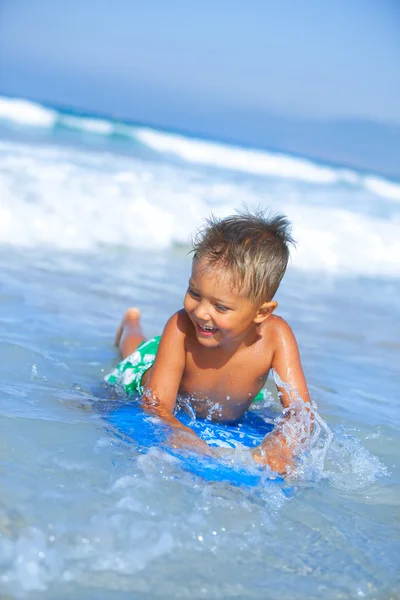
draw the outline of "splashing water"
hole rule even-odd
[[[250,414],[254,413],[261,417],[263,422],[270,424],[274,432],[285,439],[295,458],[294,466],[289,470],[287,478],[291,483],[302,484],[326,480],[331,485],[340,489],[354,490],[362,488],[373,483],[380,477],[388,475],[387,469],[378,458],[363,447],[361,442],[340,428],[332,431],[319,413],[315,402],[305,403],[293,387],[281,379],[273,369],[273,378],[277,387],[285,389],[291,399],[291,405],[283,410],[277,417],[273,418],[270,411],[275,402],[273,396],[265,390],[265,401],[252,406]],[[245,469],[250,473],[260,474],[260,468],[255,465],[252,455],[254,445],[260,443],[262,436],[256,441],[249,437],[251,447],[230,436],[228,428],[224,434],[224,426],[216,426],[220,429],[216,432],[215,426],[204,427],[205,422],[211,422],[215,407],[211,407],[209,418],[202,420],[197,420],[190,397],[179,396],[178,410],[182,411],[189,419],[188,425],[198,431],[214,448],[214,453],[222,463],[234,469]],[[260,486],[274,474],[267,465],[260,480]],[[250,433],[245,421],[239,428],[243,427],[242,437]]]
[[[333,486],[345,489],[359,489],[376,481],[379,477],[388,475],[388,471],[378,458],[364,448],[359,440],[344,432],[342,427],[333,432],[317,411],[317,405],[312,399],[309,404],[304,402],[295,388],[281,379],[277,373],[273,370],[273,378],[277,386],[284,388],[292,400],[292,404],[275,420],[275,427],[284,436],[297,459],[295,467],[290,473],[290,479],[304,482],[313,481],[328,480]]]

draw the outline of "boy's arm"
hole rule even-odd
[[[142,399],[142,405],[145,411],[161,419],[172,428],[170,442],[173,447],[187,447],[211,454],[211,448],[189,428],[182,424],[173,414],[176,404],[176,400],[185,366],[185,328],[187,324],[182,310],[170,317],[165,327],[162,335],[154,364],[152,368],[149,380],[145,383]]]
[[[279,377],[277,386],[281,402],[284,408],[289,410],[281,425],[265,438],[258,448],[253,452],[253,459],[260,464],[267,464],[275,471],[283,473],[293,465],[292,458],[300,441],[304,442],[304,436],[309,436],[312,429],[312,415],[307,407],[310,403],[310,398],[300,359],[298,346],[294,335],[289,325],[281,318],[275,316],[274,331],[275,346],[271,365]]]
[[[307,403],[310,403],[310,397],[301,363],[298,345],[294,335],[288,323],[279,317],[276,317],[275,346],[272,362],[272,367],[278,375],[280,379],[285,385],[284,387],[278,383],[277,386],[280,396],[281,402],[284,408],[291,406],[300,399]]]

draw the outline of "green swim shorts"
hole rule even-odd
[[[128,394],[143,394],[143,388],[141,381],[143,376],[154,363],[161,336],[155,336],[154,338],[140,343],[136,351],[120,362],[112,372],[105,376],[104,380],[111,384],[123,387]],[[261,401],[265,399],[264,390],[261,390],[256,396],[253,401]]]
[[[154,363],[161,336],[156,336],[149,340],[141,342],[135,352],[134,352],[117,365],[115,369],[104,378],[106,382],[123,387],[128,394],[132,394],[136,393],[141,395],[143,392],[143,387],[141,383],[142,378],[145,373]]]

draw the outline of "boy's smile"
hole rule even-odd
[[[218,329],[214,327],[210,327],[202,326],[197,320],[196,324],[199,331],[199,334],[206,336],[206,337],[214,335],[218,330]]]
[[[236,344],[251,341],[247,336],[255,337],[257,323],[255,319],[259,312],[258,308],[248,299],[234,288],[230,273],[218,266],[210,266],[205,259],[200,260],[195,258],[193,261],[192,274],[184,301],[184,307],[194,326],[197,338],[200,344],[209,347],[215,347],[235,342]]]

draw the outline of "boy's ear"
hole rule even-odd
[[[270,301],[263,303],[259,309],[255,318],[254,317],[254,321],[257,325],[261,323],[273,313],[276,309],[278,305],[279,304],[275,301]]]

